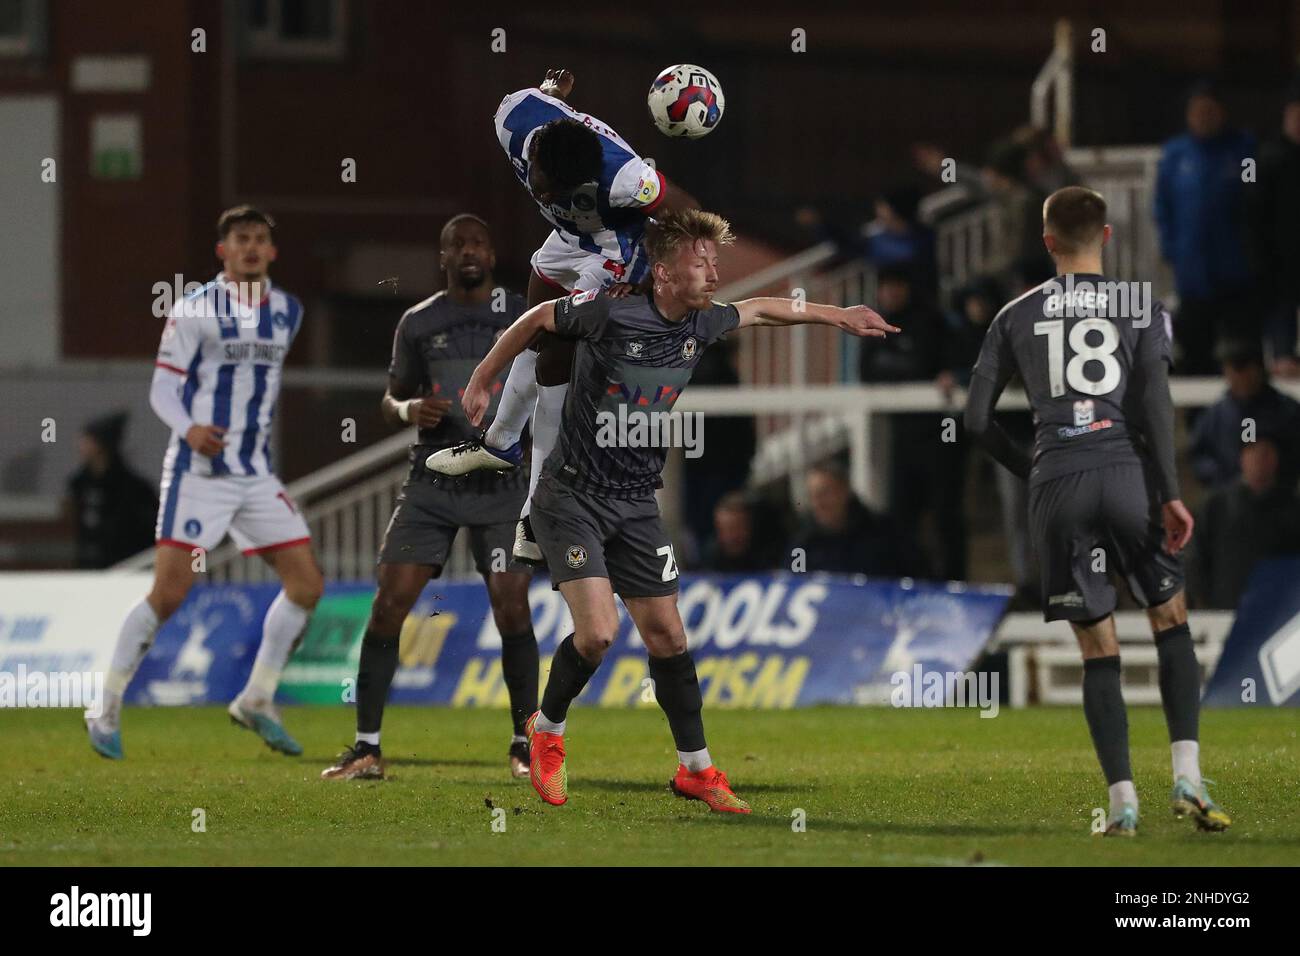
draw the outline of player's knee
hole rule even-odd
[[[487,589],[495,620],[499,631],[504,634],[520,633],[531,626],[531,614],[528,602],[528,579],[525,575],[509,573],[493,573],[486,576]]]
[[[1147,608],[1147,614],[1153,633],[1159,633],[1186,623],[1187,619],[1186,604],[1181,591],[1163,603]]]
[[[582,656],[590,660],[603,658],[604,654],[610,649],[616,639],[618,628],[616,619],[612,623],[607,621],[598,622],[575,632],[574,642],[577,649]]]
[[[682,627],[664,627],[660,628],[650,628],[640,634],[650,654],[657,657],[672,657],[685,653],[688,648],[686,635]]]
[[[323,595],[324,587],[324,581],[321,572],[317,569],[313,568],[310,572],[306,572],[285,583],[285,593],[289,600],[300,607],[311,609],[315,607]]]
[[[190,589],[191,581],[165,581],[156,582],[148,598],[149,603],[160,621],[165,621],[175,614],[184,601]]]
[[[400,590],[381,586],[377,592],[372,605],[370,620],[370,629],[382,634],[391,634],[399,632],[418,595],[410,594]]]

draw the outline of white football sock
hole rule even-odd
[[[693,752],[677,752],[680,762],[691,772],[699,772],[707,769],[713,765],[708,748]]]
[[[521,517],[527,516],[531,509],[531,500],[539,480],[544,462],[558,442],[562,421],[564,405],[568,384],[552,386],[539,387],[532,423],[532,454],[528,497],[521,512]]]
[[[355,743],[366,743],[378,747],[380,746],[380,732],[366,733],[356,732]]]
[[[1111,818],[1117,817],[1124,805],[1129,804],[1136,809],[1138,805],[1138,799],[1134,783],[1130,780],[1116,782],[1109,786],[1109,813]]]
[[[1175,783],[1180,776],[1186,777],[1193,786],[1199,788],[1202,782],[1201,773],[1199,766],[1199,742],[1195,740],[1182,740],[1171,742],[1172,766],[1173,775]]]
[[[567,721],[554,722],[548,719],[540,710],[534,725],[535,732],[541,732],[559,734],[563,735]]]
[[[280,590],[264,617],[262,638],[248,682],[239,696],[267,702],[273,700],[283,670],[296,644],[306,627],[311,615],[311,610],[299,606],[288,599],[285,592]]]
[[[114,730],[119,724],[122,698],[126,689],[152,644],[161,622],[146,599],[142,598],[129,612],[122,624],[111,660],[110,669],[105,679],[103,711],[99,722]]]
[[[519,441],[524,427],[535,406],[538,389],[536,375],[537,351],[526,349],[514,359],[503,389],[494,420],[487,430],[486,444],[494,448],[502,449],[507,448]]]

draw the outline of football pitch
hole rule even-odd
[[[306,748],[303,758],[285,758],[230,724],[222,708],[129,708],[124,719],[125,762],[111,763],[90,752],[76,711],[14,710],[0,712],[4,773],[0,783],[0,865],[547,865],[834,864],[873,865],[1294,865],[1300,862],[1300,754],[1294,713],[1284,709],[1208,711],[1202,717],[1202,764],[1235,824],[1226,834],[1200,833],[1168,812],[1169,760],[1163,717],[1158,708],[1130,708],[1134,771],[1143,805],[1140,833],[1133,841],[1091,836],[1093,808],[1103,805],[1106,792],[1080,709],[1004,710],[991,720],[974,711],[861,708],[705,712],[711,752],[754,811],[750,817],[711,814],[702,803],[674,798],[666,788],[676,762],[665,720],[657,709],[607,710],[574,707],[569,716],[569,803],[556,809],[542,804],[526,782],[509,779],[505,758],[509,725],[504,711],[392,707],[385,716],[384,738],[389,780],[323,783],[318,774],[351,739],[352,712],[338,708],[287,708],[286,724]]]

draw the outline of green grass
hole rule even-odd
[[[351,738],[351,712],[337,708],[288,708],[286,723],[305,746],[306,756],[288,759],[266,750],[253,735],[232,726],[221,708],[128,709],[124,723],[125,763],[108,762],[90,752],[77,715],[72,711],[0,710],[5,770],[0,777],[0,865],[287,864],[864,864],[1293,865],[1300,862],[1300,755],[1294,711],[1273,709],[1205,712],[1203,763],[1235,825],[1226,834],[1203,834],[1168,813],[1169,759],[1162,714],[1152,707],[1130,710],[1134,766],[1144,810],[1139,838],[1121,841],[1090,836],[1091,810],[1105,801],[1105,790],[1079,709],[1032,709],[981,720],[974,711],[823,708],[781,712],[707,712],[711,750],[755,812],[749,817],[714,815],[698,802],[675,799],[665,787],[676,763],[665,721],[657,710],[620,711],[574,708],[569,719],[570,801],[561,809],[544,806],[525,781],[510,781],[505,766],[507,719],[503,711],[391,708],[384,724],[390,779],[380,782],[322,783],[317,774]],[[494,833],[487,801],[505,810],[506,833]],[[191,832],[193,809],[206,810],[206,833]],[[795,808],[806,810],[806,833],[791,831]]]

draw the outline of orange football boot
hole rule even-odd
[[[752,811],[747,803],[734,794],[725,773],[712,766],[698,772],[689,772],[685,766],[680,764],[676,774],[670,782],[670,787],[677,796],[689,799],[697,799],[706,803],[712,811],[747,814]]]
[[[533,713],[526,723],[530,760],[530,781],[538,794],[546,803],[557,806],[562,805],[567,801],[567,772],[562,735],[534,730],[540,712]]]

